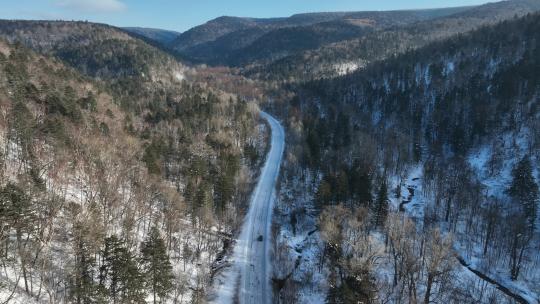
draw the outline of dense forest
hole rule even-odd
[[[298,289],[304,293],[302,280],[313,280],[317,273],[328,276],[330,281],[326,301],[330,303],[354,303],[359,299],[368,302],[503,302],[520,300],[497,292],[464,276],[460,263],[495,279],[528,301],[538,292],[538,165],[540,146],[538,99],[540,87],[540,55],[539,51],[540,15],[533,14],[461,35],[370,65],[360,71],[338,78],[306,83],[286,106],[279,107],[288,118],[291,151],[287,161],[281,206],[282,222],[292,227],[280,231],[278,237],[286,247],[289,229],[310,238],[309,229],[315,229],[323,243],[303,243],[307,248],[294,248],[298,252],[311,248],[318,259],[302,261],[309,264],[305,270],[277,269],[277,276],[284,276],[291,270],[296,276],[281,293],[288,297]],[[282,253],[283,264],[293,257]]]
[[[257,106],[233,95],[212,89],[203,83],[192,83],[176,77],[174,59],[139,41],[106,27],[122,39],[107,34],[107,40],[101,40],[103,28],[90,23],[51,23],[80,34],[80,25],[93,33],[94,42],[78,44],[69,34],[70,47],[54,47],[55,58],[38,55],[20,43],[48,55],[52,51],[40,47],[48,38],[36,35],[36,27],[57,31],[46,24],[31,23],[33,38],[10,38],[14,43],[0,42],[0,110],[1,142],[0,165],[1,276],[2,301],[28,302],[32,301],[90,303],[128,303],[167,299],[181,302],[183,298],[202,301],[210,279],[212,263],[221,252],[224,242],[239,224],[254,177],[265,149],[265,126],[258,123]],[[134,41],[129,44],[122,43],[123,38]]]

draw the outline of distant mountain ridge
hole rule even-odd
[[[250,77],[280,79],[328,78],[364,66],[370,62],[384,59],[390,56],[423,46],[433,41],[447,38],[453,35],[466,32],[518,16],[523,16],[540,10],[540,0],[512,0],[485,4],[445,16],[412,23],[403,26],[387,28],[364,36],[323,45],[319,48],[295,53],[271,62],[253,66],[246,69],[245,73]]]
[[[197,62],[214,64],[235,65],[248,64],[255,60],[279,58],[298,51],[316,48],[324,44],[363,36],[367,27],[378,29],[408,24],[419,21],[449,15],[467,10],[472,7],[417,10],[349,12],[313,13],[298,14],[288,17],[263,19],[223,16],[191,29],[181,34],[167,46],[180,54]],[[301,40],[299,46],[291,41],[291,36],[307,34],[310,43],[303,45]],[[322,28],[326,24],[333,26],[339,25],[344,31],[334,31],[331,37],[324,37],[329,34]],[[360,29],[354,29],[355,25]]]
[[[157,29],[153,28],[133,27],[124,27],[123,29],[127,31],[147,38],[162,44],[167,45],[173,41],[182,34],[179,32],[169,30]]]

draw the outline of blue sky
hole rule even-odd
[[[385,10],[400,9],[427,8],[469,5],[484,3],[488,0],[341,0],[2,0],[0,7],[0,19],[47,19],[84,20],[107,23],[118,26],[141,26],[183,31],[221,15],[259,17],[274,17],[287,16],[297,13],[306,12],[329,11]]]

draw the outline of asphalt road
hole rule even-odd
[[[230,261],[231,266],[217,276],[214,282],[214,291],[209,303],[229,304],[238,301],[242,304],[268,304],[272,302],[270,281],[271,271],[270,259],[272,214],[274,206],[276,184],[279,174],[285,143],[284,129],[277,120],[265,112],[261,112],[261,117],[267,120],[271,128],[271,146],[257,184],[251,197],[249,210],[243,224]]]

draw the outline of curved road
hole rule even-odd
[[[271,147],[268,153],[266,161],[262,170],[256,187],[251,197],[249,210],[244,221],[239,237],[234,248],[230,267],[216,277],[214,283],[215,294],[208,302],[222,304],[237,303],[237,299],[242,304],[264,304],[271,303],[271,293],[270,278],[271,272],[269,251],[271,247],[270,239],[272,218],[275,196],[275,189],[284,149],[284,129],[278,121],[267,113],[261,111],[260,115],[268,122],[271,128]]]

